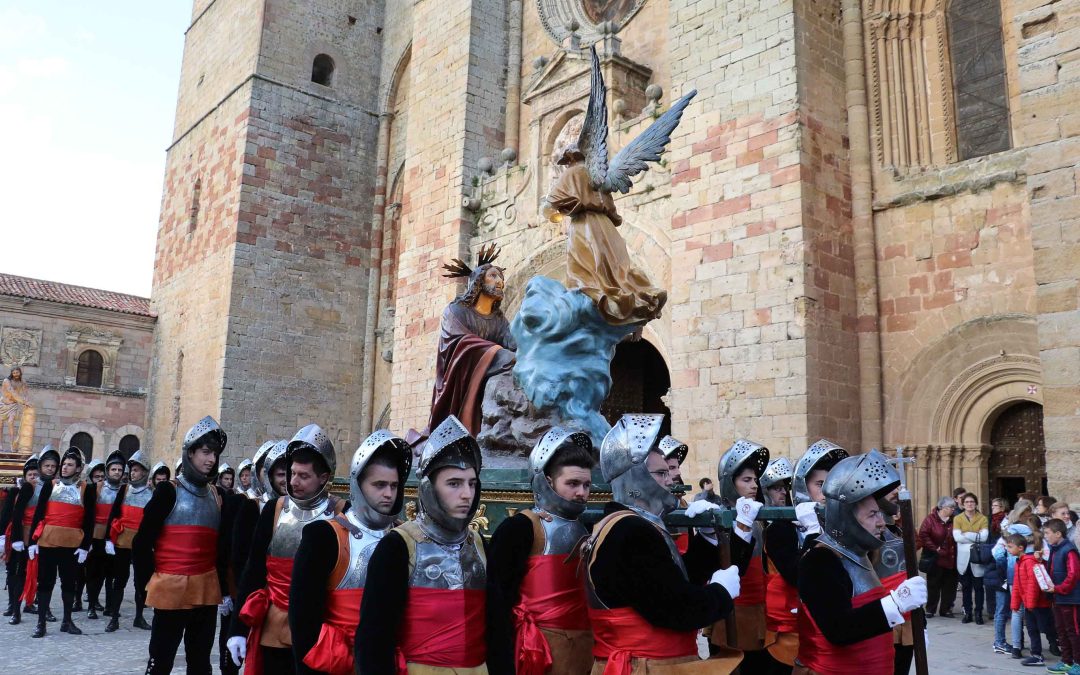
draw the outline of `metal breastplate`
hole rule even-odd
[[[27,512],[32,513],[36,507],[38,502],[42,487],[42,483],[40,482],[33,486],[33,490],[31,496],[28,501],[26,506]]]
[[[443,545],[429,539],[415,543],[415,565],[410,581],[410,587],[450,590],[481,590],[485,588],[486,580],[486,567],[482,556],[475,546],[473,537],[469,536],[460,544]]]
[[[334,506],[329,497],[322,499],[310,509],[300,508],[288,495],[281,498],[283,504],[277,520],[267,554],[276,557],[293,558],[300,543],[303,527],[307,524],[316,520],[328,520],[334,516]]]
[[[102,484],[100,491],[98,491],[96,503],[110,505],[114,503],[118,494],[119,488],[114,488],[106,482]]]
[[[760,557],[763,555],[764,533],[764,524],[760,521],[755,521],[751,532],[753,544],[753,548],[752,557]]]
[[[878,576],[869,566],[869,560],[866,560],[867,568],[845,557],[841,557],[841,562],[851,581],[853,588],[852,597],[858,596],[882,585]]]
[[[349,568],[336,588],[339,590],[361,588],[365,586],[367,570],[373,552],[388,530],[372,530],[366,527],[355,519],[348,518],[354,528],[347,538],[349,549]]]
[[[569,554],[581,539],[588,536],[588,530],[576,519],[566,519],[549,513],[551,520],[539,519],[544,532],[545,540],[542,555],[552,555]]]
[[[886,543],[878,550],[874,560],[874,569],[879,578],[883,579],[906,571],[906,562],[903,539],[891,531],[886,529],[884,538]]]
[[[53,486],[49,501],[69,504],[78,506],[82,506],[82,494],[79,483],[74,483],[69,485],[59,481],[55,481]]]
[[[152,496],[153,492],[146,484],[140,488],[132,488],[129,486],[124,498],[123,505],[132,507],[145,508]]]
[[[177,525],[200,526],[218,529],[220,521],[220,511],[215,494],[208,486],[195,487],[184,483],[182,478],[177,481],[176,492],[176,501],[170,513],[163,523],[167,525]]]

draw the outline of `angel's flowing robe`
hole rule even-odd
[[[593,300],[604,319],[611,325],[642,325],[658,317],[667,299],[667,291],[653,286],[646,274],[631,263],[625,242],[616,229],[622,221],[616,210],[611,195],[592,188],[585,164],[575,164],[565,170],[549,193],[548,200],[552,207],[571,219],[568,229],[568,288],[577,288]]]

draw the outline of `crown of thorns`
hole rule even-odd
[[[459,259],[452,259],[450,264],[444,264],[443,267],[448,273],[443,275],[444,278],[454,278],[469,277],[473,271],[465,262]],[[481,267],[487,264],[493,263],[502,251],[493,243],[481,248],[478,255],[477,267]]]

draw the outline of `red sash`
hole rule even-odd
[[[576,576],[576,566],[566,564],[567,554],[554,555],[531,555],[527,561],[527,569],[520,588],[520,603],[513,609],[516,632],[515,644],[517,657],[517,675],[542,675],[553,664],[549,644],[539,628],[570,630],[588,630],[590,626],[583,584]]]
[[[835,645],[825,638],[804,605],[800,604],[797,617],[800,640],[798,656],[799,662],[821,675],[846,675],[856,671],[864,675],[888,675],[894,672],[894,651],[892,630],[848,646]],[[889,592],[885,586],[879,586],[852,598],[852,608],[858,608],[885,597]]]
[[[681,532],[673,536],[673,539],[677,549],[680,554],[686,554],[690,539],[688,532]]]
[[[767,593],[766,598],[766,628],[771,631],[779,633],[792,633],[797,632],[798,628],[797,614],[790,611],[799,607],[799,598],[797,588],[792,586],[778,573],[766,574]]]
[[[338,675],[352,675],[354,671],[354,645],[355,633],[358,622],[363,592],[363,588],[328,591],[325,611],[322,627],[317,642],[303,658],[304,664],[313,670]]]
[[[765,577],[761,555],[754,555],[751,559],[746,572],[740,579],[740,595],[734,600],[735,606],[759,606],[765,604]]]
[[[635,611],[628,607],[613,609],[596,609],[589,606],[588,611],[594,637],[593,656],[607,660],[603,675],[629,675],[633,658],[666,659],[697,655],[696,631],[679,632],[651,625]]]
[[[40,537],[46,525],[76,529],[82,529],[85,510],[83,506],[54,501],[49,501],[46,505],[46,511],[43,519],[39,523],[33,534],[34,541]]]
[[[216,569],[216,565],[218,530],[208,527],[192,525],[164,525],[155,546],[155,569],[156,573],[186,576],[192,576],[209,573]]]
[[[115,544],[120,534],[126,530],[137,531],[141,524],[145,508],[125,505],[121,505],[120,510],[120,517],[113,520],[110,530],[109,535],[110,540]]]
[[[26,604],[30,604],[35,601],[38,584],[38,577],[39,557],[27,561],[25,575],[24,590],[21,598]]]
[[[95,503],[95,524],[100,525],[104,525],[107,523],[110,512],[112,508],[112,504]]]
[[[261,650],[260,645],[262,629],[271,603],[287,613],[288,607],[288,597],[293,567],[293,559],[266,555],[267,578],[266,587],[249,594],[240,612],[240,620],[250,627],[247,643],[248,647],[244,672],[248,675],[261,675],[263,671],[261,660]]]
[[[486,659],[486,646],[484,640],[486,629],[485,609],[486,597],[484,590],[445,590],[413,587],[409,589],[407,602],[398,645],[398,674],[406,675],[408,662],[447,668],[470,668],[482,665]]]
[[[906,572],[900,572],[881,579],[882,586],[886,588],[889,592],[894,591],[908,578]],[[910,621],[911,616],[911,612],[907,612],[903,614],[905,621]]]

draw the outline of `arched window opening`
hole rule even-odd
[[[134,453],[140,449],[140,441],[138,437],[132,434],[128,434],[121,438],[119,444],[119,450],[124,456],[125,460],[129,459]]]
[[[644,340],[634,342],[622,342],[617,345],[611,366],[612,385],[607,398],[601,406],[601,413],[609,423],[614,424],[626,413],[654,413],[666,415],[662,427],[662,434],[670,434],[670,411],[662,399],[670,388],[670,375],[662,356],[653,345]]]
[[[92,436],[85,432],[77,432],[71,437],[70,446],[76,447],[82,452],[84,459],[84,465],[92,459],[94,442]]]
[[[956,111],[957,154],[960,161],[1007,150],[1011,147],[1010,134],[1008,97],[1003,44],[1000,0],[951,0],[948,10],[948,30],[953,73],[953,83]]]
[[[331,57],[325,54],[319,54],[314,58],[312,68],[311,81],[317,84],[329,87],[331,86],[333,73],[335,68],[333,60]]]
[[[100,388],[102,384],[103,368],[103,358],[101,354],[94,350],[86,350],[79,355],[76,382],[77,386],[96,387]]]
[[[189,215],[189,233],[193,232],[197,226],[200,207],[201,191],[201,179],[196,179],[193,189]]]

